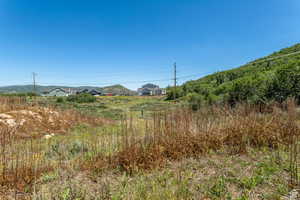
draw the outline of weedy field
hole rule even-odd
[[[164,101],[164,97],[146,97],[124,96],[100,96],[102,97],[97,97],[97,101],[90,103],[82,103],[70,102],[65,99],[67,98],[60,98],[61,101],[57,101],[56,97],[50,98],[52,97],[39,97],[37,101],[42,105],[50,105],[64,109],[74,109],[85,114],[93,116],[102,117],[108,119],[118,120],[122,119],[124,115],[132,115],[136,117],[145,117],[149,116],[151,117],[150,113],[156,111],[167,110],[172,107],[174,107],[174,104],[166,101]]]
[[[22,98],[2,97],[0,101],[0,152],[0,193],[2,199],[61,199],[65,200],[82,199],[222,199],[271,199],[283,199],[292,189],[297,188],[299,180],[298,163],[298,144],[300,132],[300,111],[292,100],[279,104],[274,104],[262,107],[250,105],[238,105],[234,108],[225,105],[208,107],[193,111],[189,107],[164,101],[162,98],[138,97],[99,97],[96,102],[79,104],[48,98],[39,98],[30,100]]]

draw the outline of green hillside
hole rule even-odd
[[[176,95],[180,98],[198,104],[209,104],[226,102],[232,104],[239,102],[246,101],[252,103],[265,103],[273,100],[281,102],[290,97],[296,97],[300,103],[300,44],[297,44],[291,47],[283,49],[268,56],[254,61],[238,68],[220,72],[192,81],[187,82],[178,88]],[[173,88],[169,88],[168,93],[168,98],[173,99]]]

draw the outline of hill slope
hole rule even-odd
[[[177,89],[177,96],[187,100],[201,104],[203,103],[226,102],[232,103],[246,101],[256,103],[263,103],[271,100],[282,101],[289,97],[296,97],[300,102],[300,44],[297,44],[291,47],[283,49],[268,56],[254,61],[235,69],[220,72],[192,81],[187,82]],[[169,99],[172,99],[173,95],[173,89],[170,87],[168,94]]]
[[[133,95],[137,94],[133,91],[128,89],[121,85],[116,85],[105,87],[100,87],[82,86],[78,87],[58,86],[43,86],[37,85],[36,87],[36,91],[40,94],[43,92],[48,91],[55,88],[72,89],[76,90],[87,89],[96,89],[105,93],[112,93],[116,95]],[[16,85],[12,86],[8,86],[0,87],[0,93],[21,93],[32,92],[33,90],[33,85]]]
[[[112,85],[114,86],[110,86],[101,88],[101,90],[105,93],[109,93],[121,95],[129,95],[127,96],[137,95],[137,92],[130,90],[121,85]]]

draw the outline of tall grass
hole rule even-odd
[[[88,124],[94,126],[100,126],[112,123],[110,120],[88,116],[72,110],[60,110],[54,107],[48,106],[41,106],[37,104],[28,103],[24,97],[0,97],[0,114],[4,114],[4,118],[1,119],[0,124],[0,193],[11,190],[15,191],[30,192],[34,191],[34,186],[39,177],[45,173],[53,170],[62,166],[62,161],[61,157],[57,160],[51,160],[47,155],[52,149],[51,143],[42,137],[48,134],[62,135],[67,133],[73,127],[78,124]],[[13,123],[10,124],[5,122],[7,115]]]
[[[25,97],[0,97],[0,113],[1,113],[13,110],[20,109],[24,108],[27,102]]]
[[[16,129],[8,127],[1,127],[0,132],[0,182],[1,188],[0,192],[7,191],[14,189],[14,191],[31,191],[34,184],[38,178],[41,174],[52,170],[52,166],[51,166],[49,161],[44,159],[42,155],[44,154],[41,144],[37,141],[29,140],[20,141],[16,139]]]
[[[18,191],[26,191],[33,192],[39,178],[43,173],[60,168],[71,166],[79,170],[98,172],[107,169],[115,168],[131,174],[140,170],[149,170],[165,166],[169,161],[173,161],[206,155],[213,151],[224,151],[230,154],[247,154],[250,148],[265,148],[276,149],[281,147],[290,152],[291,164],[290,168],[291,174],[291,183],[294,185],[298,183],[298,141],[300,133],[300,128],[297,119],[295,102],[290,100],[280,105],[273,105],[263,108],[247,104],[239,105],[234,108],[227,106],[213,106],[194,111],[188,108],[177,108],[173,110],[154,112],[151,118],[137,119],[130,115],[126,116],[113,128],[104,128],[95,131],[91,137],[81,138],[77,143],[67,137],[59,140],[52,140],[46,141],[40,138],[25,140],[17,140],[17,128],[1,127],[0,132],[0,149],[1,153],[0,162],[0,185]],[[60,124],[61,118],[56,118],[58,130],[74,126],[76,122],[83,122],[98,123],[98,119],[80,115],[73,111],[67,111],[63,113],[66,124]],[[42,123],[48,128],[54,125],[48,120]],[[31,126],[33,129],[37,125],[32,118]],[[54,116],[48,113],[48,118]],[[107,122],[102,121],[102,125]]]
[[[208,154],[212,151],[225,151],[229,154],[247,154],[250,148],[265,148],[276,149],[283,146],[287,152],[289,146],[293,146],[291,166],[296,169],[297,162],[295,153],[297,153],[294,146],[298,139],[300,132],[300,128],[296,116],[296,107],[293,100],[280,105],[273,105],[263,109],[259,107],[251,105],[239,105],[233,109],[228,106],[217,106],[202,109],[196,112],[186,108],[154,113],[152,118],[140,121],[128,118],[122,122],[121,129],[121,134],[115,139],[109,139],[110,142],[119,147],[113,153],[107,154],[100,153],[90,162],[84,162],[84,168],[94,169],[98,170],[102,168],[118,168],[129,173],[133,173],[138,170],[149,170],[159,167],[163,167],[167,162],[171,161],[180,160],[184,158],[197,157]],[[293,181],[298,174],[294,172],[292,179]]]
[[[186,109],[182,109],[165,113],[158,113],[153,116],[153,121],[149,123],[146,128],[147,135],[144,139],[133,142],[121,151],[116,154],[115,158],[116,164],[129,171],[139,168],[148,169],[164,165],[166,161],[172,160],[176,160],[188,157],[195,157],[209,153],[211,151],[217,151],[221,149],[225,149],[231,154],[238,154],[247,153],[247,148],[251,147],[258,148],[265,147],[276,148],[280,145],[287,145],[295,143],[293,138],[298,137],[300,133],[300,129],[294,116],[295,108],[289,101],[289,108],[285,111],[277,107],[273,107],[270,113],[258,113],[255,108],[245,105],[232,109],[221,107],[214,107],[196,112]]]

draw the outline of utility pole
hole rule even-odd
[[[37,74],[34,72],[32,73],[33,81],[33,85],[34,93],[36,93],[36,78]]]
[[[177,90],[177,70],[176,61],[174,64],[174,95],[173,93],[174,97],[174,100],[176,100],[176,98],[177,94],[176,96]]]

